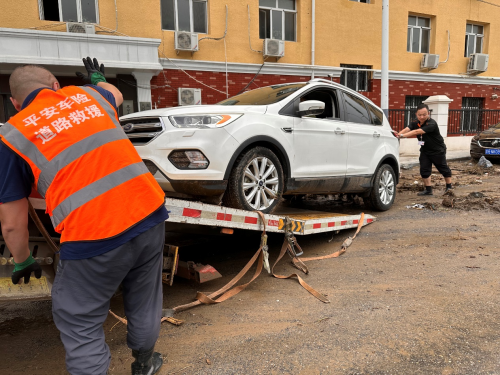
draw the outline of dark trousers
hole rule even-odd
[[[432,165],[434,165],[439,172],[445,177],[451,177],[452,173],[450,169],[447,164],[446,157],[446,153],[435,155],[428,155],[422,152],[421,152],[419,157],[420,167],[420,173],[422,178],[427,178],[431,176],[432,170]]]
[[[148,349],[153,347],[159,335],[162,306],[162,283],[161,278],[165,232],[165,224],[161,223],[115,249],[93,258],[78,260],[60,260],[52,291],[53,313],[54,321],[60,332],[61,339],[65,348],[67,370],[73,375],[95,375],[106,374],[110,363],[111,357],[102,326],[107,317],[111,298],[122,283],[125,314],[128,321],[127,334],[127,345],[133,350]]]

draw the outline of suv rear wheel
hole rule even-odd
[[[276,155],[269,149],[262,147],[254,147],[238,157],[232,170],[230,176],[227,189],[223,199],[223,204],[230,207],[252,211],[257,210],[266,213],[270,213],[276,208],[280,201],[282,196],[284,185],[284,179],[283,170],[280,162]]]
[[[364,199],[364,203],[373,209],[379,211],[386,211],[393,205],[396,193],[396,180],[393,168],[387,164],[383,164],[376,172],[373,185],[370,192],[370,195]]]

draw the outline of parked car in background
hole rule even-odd
[[[500,159],[500,123],[497,124],[490,127],[490,128],[479,133],[472,138],[470,148],[470,154],[473,159],[480,159],[482,155],[489,159]]]
[[[186,106],[145,111],[124,116],[120,120],[123,129],[156,179],[165,191],[185,194],[206,201],[246,210],[258,210],[268,213],[274,210],[283,196],[310,194],[350,193],[362,196],[369,205],[378,210],[388,210],[394,202],[399,174],[399,143],[382,111],[364,96],[339,84],[320,79],[314,79],[306,83],[289,83],[259,88],[227,99],[215,105]]]

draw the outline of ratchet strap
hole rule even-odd
[[[304,281],[298,274],[294,273],[287,276],[277,274],[274,272],[274,268],[277,264],[287,252],[292,255],[292,261],[296,267],[302,271],[306,274],[308,274],[308,270],[306,266],[296,257],[293,251],[293,248],[287,237],[283,244],[279,255],[277,259],[271,268],[271,272],[274,277],[280,279],[284,279],[297,278],[300,285],[316,298],[325,303],[329,303],[330,302],[325,295],[321,294]],[[298,245],[295,239],[293,239],[297,247],[302,251]],[[299,266],[296,265],[296,261],[298,262]]]
[[[364,218],[365,214],[361,212],[361,216],[360,219],[358,223],[357,231],[355,233],[353,237],[349,237],[345,240],[341,246],[341,250],[340,250],[336,252],[325,256],[301,258],[300,259],[301,262],[304,262],[316,260],[321,260],[325,259],[336,258],[340,256],[346,252],[348,247],[350,246],[357,235],[360,231],[362,227],[364,222]],[[300,247],[298,244],[296,246]]]
[[[201,305],[218,304],[236,295],[242,291],[256,279],[261,274],[265,259],[267,259],[267,248],[266,221],[264,215],[259,211],[255,211],[261,218],[264,228],[261,237],[261,245],[257,251],[241,271],[228,283],[218,290],[208,295],[202,292],[197,292],[196,300],[187,304],[177,306],[172,309],[164,309],[161,321],[166,321],[179,326],[183,321],[173,318],[173,314]],[[271,273],[275,278],[282,279],[287,279],[296,278],[301,286],[316,298],[325,303],[330,302],[326,296],[316,290],[304,281],[298,274],[294,273],[287,276],[276,274],[274,268],[287,252],[291,256],[293,265],[307,275],[309,272],[304,262],[308,261],[335,258],[345,253],[347,248],[359,232],[364,222],[364,213],[362,213],[356,233],[344,241],[341,250],[326,256],[305,258],[298,258],[297,255],[303,252],[295,237],[292,232],[287,232],[279,255],[271,268]],[[241,285],[235,286],[248,272],[255,263],[257,264],[254,274],[250,281]],[[127,320],[116,315],[110,310],[109,312],[122,323],[127,324]],[[300,252],[294,251],[296,247]]]
[[[199,291],[196,296],[196,300],[188,304],[178,306],[173,308],[174,313],[186,310],[202,304],[214,304],[222,302],[232,297],[242,291],[260,275],[263,267],[263,246],[261,240],[261,245],[257,251],[245,266],[230,282],[215,292],[208,295]],[[257,267],[251,280],[247,283],[235,287],[231,289],[236,283],[242,279],[254,264],[257,260]],[[262,237],[266,236],[266,221],[262,212],[256,211],[261,218],[264,227]]]
[[[261,245],[258,250],[243,269],[227,284],[217,291],[208,295],[198,291],[196,297],[196,301],[173,308],[173,312],[178,312],[183,311],[201,304],[214,304],[222,302],[234,296],[243,290],[259,276],[263,267],[264,255],[263,246],[266,242],[261,241]],[[304,287],[307,291],[320,300],[325,303],[329,303],[328,299],[309,285],[297,274],[292,274],[288,276],[279,275],[274,272],[274,267],[283,257],[287,251],[291,254],[295,254],[291,243],[288,236],[286,236],[280,254],[271,269],[271,273],[275,278],[282,279],[296,278],[302,287]],[[251,280],[247,283],[231,288],[246,274],[257,260],[257,268]],[[261,238],[267,238],[266,231],[265,216],[259,211],[255,211],[260,215],[264,228]],[[300,248],[296,241],[295,237],[292,237],[296,247]],[[302,269],[307,275],[308,272],[307,267],[304,266],[306,270]],[[293,260],[297,259],[294,255]]]

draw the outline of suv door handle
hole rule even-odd
[[[373,135],[373,137],[379,138],[381,134],[377,132],[374,132]]]
[[[293,129],[289,127],[285,127],[287,128],[282,128],[282,130],[286,133],[292,133],[293,131]]]
[[[339,128],[338,128],[334,130],[335,134],[341,134],[341,135],[345,134],[345,130],[343,130]]]

